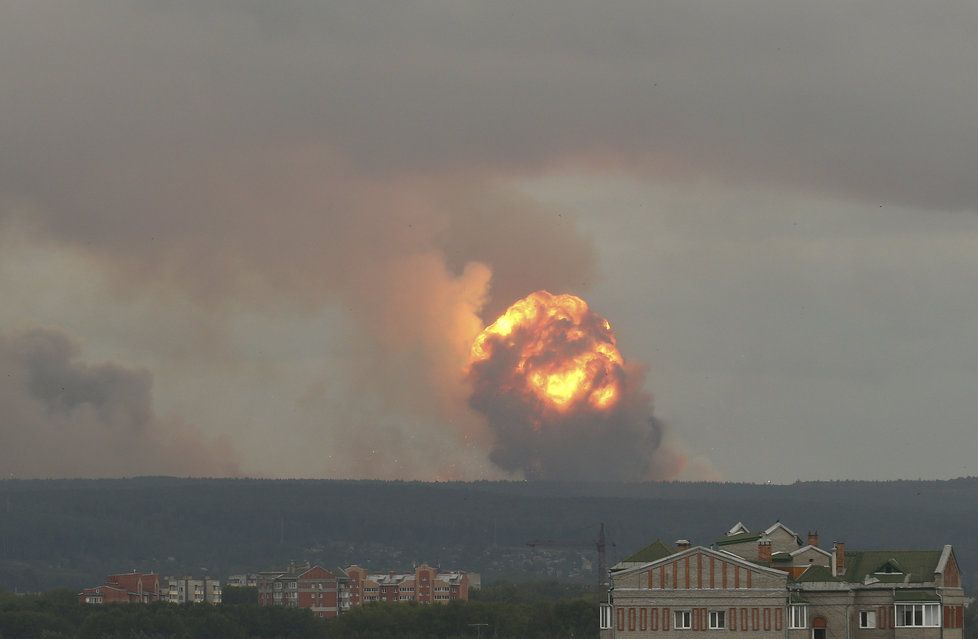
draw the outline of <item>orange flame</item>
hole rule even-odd
[[[616,346],[616,341],[608,321],[592,312],[584,300],[569,294],[553,295],[545,291],[538,291],[514,303],[476,338],[471,348],[470,367],[509,354],[504,361],[514,359],[505,390],[522,392],[543,401],[545,405],[559,411],[567,411],[580,406],[587,406],[597,410],[609,410],[616,405],[620,396],[623,376],[623,359]]]

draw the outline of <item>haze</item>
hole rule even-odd
[[[431,479],[521,478],[490,461],[492,430],[471,406],[464,370],[473,336],[513,301],[537,289],[578,294],[613,325],[624,358],[642,368],[674,467],[670,478],[787,482],[800,479],[943,478],[976,474],[978,266],[978,6],[965,2],[490,2],[52,2],[4,2],[0,19],[0,474],[21,477],[170,474]]]

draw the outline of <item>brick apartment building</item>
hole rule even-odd
[[[372,602],[408,602],[412,601],[424,604],[445,604],[454,600],[468,600],[471,583],[469,574],[460,571],[442,572],[426,564],[421,564],[411,573],[371,573],[363,567],[353,565],[345,569],[347,579],[344,587],[349,593],[349,606],[356,606]]]
[[[753,533],[740,522],[708,548],[680,540],[673,549],[657,541],[612,568],[608,604],[601,606],[601,639],[629,639],[635,637],[683,638],[689,632],[724,631],[724,635],[765,639],[961,639],[964,598],[956,556],[950,545],[936,550],[852,551],[837,541],[829,551],[819,546],[817,533],[809,533],[806,542],[779,521],[760,533]]]
[[[97,605],[115,603],[151,603],[161,600],[160,577],[154,573],[139,573],[135,572],[118,574],[108,576],[104,584],[89,588],[85,588],[79,595],[80,603]]]
[[[341,583],[345,578],[319,566],[293,563],[285,570],[261,572],[257,574],[258,602],[260,606],[278,606],[309,609],[317,616],[330,619],[340,613]]]

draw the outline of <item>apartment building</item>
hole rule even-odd
[[[849,550],[842,541],[833,544],[831,550],[820,548],[817,532],[810,532],[805,540],[779,521],[760,532],[753,532],[740,522],[708,547],[694,546],[682,539],[671,548],[657,541],[612,568],[608,603],[600,608],[602,639],[643,637],[682,638],[689,632],[722,631],[724,635],[762,639],[962,639],[964,599],[957,560],[951,545],[929,550]]]
[[[226,585],[230,587],[257,587],[258,581],[258,575],[254,573],[247,573],[243,574],[237,574],[228,576],[226,580]]]
[[[341,585],[346,576],[336,574],[317,565],[291,563],[288,569],[262,572],[257,574],[258,602],[260,606],[278,606],[310,609],[314,615],[325,618],[332,618],[340,613]]]
[[[134,572],[109,575],[102,585],[86,588],[78,595],[80,603],[96,605],[115,603],[150,603],[161,600],[160,583],[159,575],[152,573],[139,573]]]
[[[162,580],[161,599],[176,604],[201,603],[220,604],[222,600],[222,590],[220,580],[216,578],[208,577],[197,578],[188,576],[182,577],[166,577]]]
[[[421,564],[410,573],[371,573],[365,568],[355,565],[350,566],[344,570],[347,578],[344,586],[348,594],[348,603],[350,607],[372,602],[408,602],[412,601],[425,604],[445,604],[454,600],[468,600],[471,583],[469,574],[461,571],[444,572],[426,564]]]

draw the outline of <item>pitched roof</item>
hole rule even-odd
[[[886,582],[890,580],[890,575],[883,574],[877,575],[876,571],[890,562],[891,567],[894,563],[902,569],[902,574],[892,574],[892,578],[899,577],[902,582],[904,576],[909,575],[908,583],[920,583],[933,581],[936,571],[944,550],[930,551],[846,551],[845,555],[846,570],[844,579],[849,582],[863,582],[868,575]]]
[[[760,539],[762,535],[748,532],[744,532],[726,536],[716,541],[715,544],[719,546],[742,543],[753,541]]]
[[[816,546],[810,545],[806,545],[790,553],[791,556],[799,555],[807,551],[812,550],[817,552],[827,557],[831,557],[831,553],[823,549]]]
[[[622,563],[642,563],[655,561],[673,554],[676,552],[658,539],[645,547],[639,550],[623,560]]]
[[[807,583],[824,583],[828,582],[837,583],[841,581],[839,578],[833,576],[831,570],[827,567],[816,565],[810,565],[800,576],[795,579],[796,582]]]
[[[769,535],[777,529],[780,528],[789,534],[797,539],[801,539],[798,535],[781,522],[777,521],[767,529],[764,532],[764,534]]]

